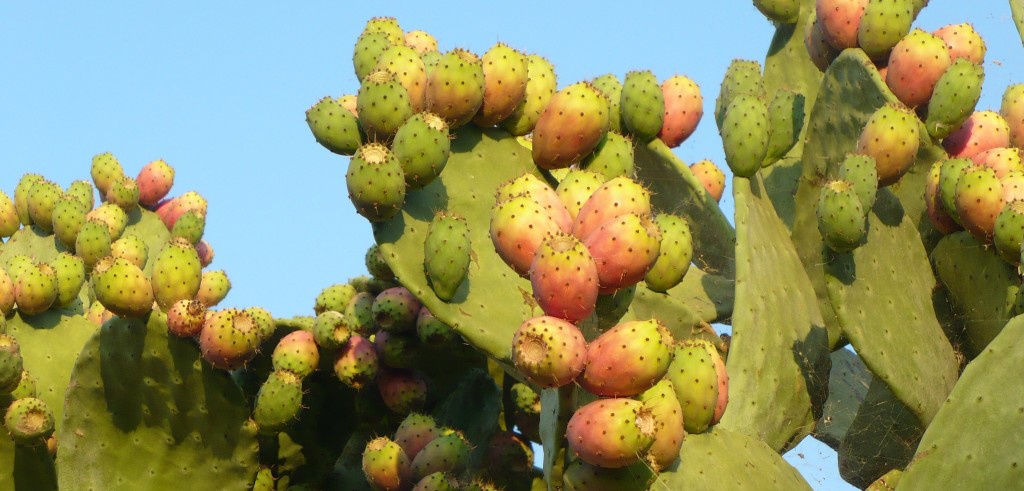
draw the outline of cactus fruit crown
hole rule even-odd
[[[434,130],[441,131],[446,130],[448,127],[447,123],[439,116],[433,113],[425,112],[421,114],[424,121],[429,128]]]
[[[846,180],[840,179],[829,181],[826,185],[831,191],[839,193],[844,192],[852,188],[853,188],[853,184]]]
[[[367,75],[365,81],[379,84],[389,82],[395,80],[395,75],[391,71],[384,69],[379,69],[373,71]]]
[[[389,153],[387,147],[381,144],[374,143],[361,147],[359,150],[360,157],[369,164],[382,164],[387,162]]]

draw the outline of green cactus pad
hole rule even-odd
[[[956,232],[943,238],[933,250],[931,257],[936,274],[948,292],[956,319],[963,327],[967,340],[968,355],[972,356],[982,352],[989,343],[998,335],[1012,315],[1020,286],[1016,270],[1000,258],[992,248],[986,248],[967,232]]]
[[[195,489],[248,490],[257,471],[255,434],[247,428],[248,408],[241,391],[227,373],[213,369],[201,360],[199,351],[193,342],[169,336],[165,327],[134,321],[114,319],[91,337],[77,360],[68,392],[64,420],[57,433],[62,464],[58,470],[59,479],[65,489],[173,489],[186,482]]]
[[[768,445],[754,438],[717,427],[702,434],[687,435],[683,443],[679,460],[673,465],[662,471],[652,489],[765,489],[810,490],[811,488],[798,471],[789,464]]]
[[[1024,45],[1024,3],[1018,1],[1010,0],[1010,5],[1012,17],[1022,41]]]
[[[1017,384],[1016,368],[1024,362],[1024,353],[1019,348],[1024,340],[1024,317],[1018,316],[1008,322],[1000,335],[965,369],[959,382],[923,436],[913,461],[900,480],[898,490],[939,489],[954,481],[967,482],[975,489],[1009,489],[1020,485],[1019,453],[1008,451],[1006,444],[1024,439],[1024,427],[1020,423],[1020,407],[1019,392],[1009,389]]]
[[[819,416],[826,397],[829,365],[828,336],[814,297],[810,281],[804,271],[784,225],[776,214],[760,180],[735,178],[733,182],[736,205],[737,240],[736,247],[736,302],[732,319],[733,335],[729,351],[730,404],[719,424],[724,428],[761,439],[778,452],[795,446],[811,429]],[[764,384],[763,367],[773,367],[773,383]],[[783,306],[777,302],[777,297],[791,299]],[[763,329],[767,325],[776,326],[772,329]]]
[[[57,491],[58,487],[56,469],[53,457],[49,454],[46,445],[27,446],[21,445],[16,445],[6,431],[1,431],[0,436],[0,489],[16,491]],[[0,396],[0,411],[5,410],[9,402],[5,396]]]
[[[837,451],[867,393],[872,376],[858,356],[850,349],[838,349],[830,355],[832,365],[829,376],[829,394],[824,407],[823,415],[818,421],[812,434],[817,439]]]
[[[924,428],[910,409],[897,399],[882,380],[876,377],[871,382],[865,397],[838,450],[840,474],[846,481],[860,488],[866,487],[892,469],[905,467],[909,463],[923,432]]]

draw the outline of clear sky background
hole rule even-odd
[[[92,155],[112,151],[132,176],[148,161],[161,157],[177,169],[174,195],[195,189],[210,201],[206,237],[218,254],[212,267],[226,270],[235,286],[222,306],[262,305],[279,317],[310,314],[315,296],[323,287],[365,273],[362,254],[373,241],[369,224],[356,214],[347,198],[344,181],[347,159],[327,152],[314,141],[304,121],[304,111],[322,96],[355,93],[358,87],[351,63],[352,46],[368,18],[380,15],[396,16],[405,30],[422,29],[435,34],[443,51],[459,46],[481,54],[497,41],[547,57],[556,67],[560,87],[606,73],[622,76],[631,69],[650,69],[662,80],[678,73],[692,77],[703,90],[706,112],[712,111],[722,75],[732,58],[762,60],[775,28],[747,1],[703,2],[447,2],[195,2],[3,2],[0,15],[0,188],[10,195],[23,172],[39,172],[65,187],[74,179],[87,179]],[[1014,30],[1006,0],[933,0],[914,24],[929,31],[946,24],[971,21],[988,42],[987,77],[979,108],[995,110],[1008,83],[1024,82],[1021,41]],[[787,456],[817,489],[848,489],[838,476],[835,453],[809,438]],[[725,167],[714,119],[705,117],[694,136],[676,152],[687,163],[708,157]],[[728,188],[722,206],[731,217],[733,208]]]

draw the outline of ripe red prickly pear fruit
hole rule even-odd
[[[539,316],[527,320],[519,327],[514,335],[512,359],[516,367],[523,376],[533,383],[542,387],[552,388],[564,386],[576,379],[586,366],[587,347],[583,335],[576,326],[565,320],[549,316]]]
[[[818,69],[823,72],[827,70],[831,63],[840,54],[840,50],[834,47],[828,40],[822,28],[822,23],[816,19],[812,23],[807,26],[806,32],[804,38],[805,46],[811,60]]]
[[[661,85],[665,107],[664,120],[662,127],[657,136],[663,142],[671,148],[677,147],[689,137],[696,129],[703,115],[703,99],[698,85],[690,78],[680,75],[676,75],[664,81]]]
[[[961,228],[957,223],[946,211],[942,202],[939,190],[939,185],[943,161],[939,160],[933,164],[926,180],[925,191],[925,198],[926,210],[933,227],[943,234],[948,234]]]
[[[556,193],[568,212],[572,220],[575,221],[581,208],[593,193],[606,181],[606,177],[602,174],[595,172],[577,169],[571,169],[559,183],[556,189]]]
[[[573,235],[582,240],[586,240],[590,234],[612,219],[631,213],[639,215],[650,215],[652,211],[650,200],[650,193],[639,183],[627,177],[619,177],[607,181],[595,190],[579,210],[572,228]]]
[[[1009,203],[1016,200],[1024,200],[1024,172],[1016,171],[1011,171],[1000,180],[1003,188],[1002,196],[1005,203]]]
[[[919,120],[911,110],[899,104],[886,104],[874,112],[862,130],[859,137],[856,153],[871,156],[875,160],[880,187],[896,183],[911,167],[917,154],[919,143]]]
[[[154,300],[151,282],[141,269],[125,259],[119,258],[115,259],[108,256],[109,260],[102,260],[94,268],[91,279],[96,298],[108,310],[121,317],[140,317],[151,311]]]
[[[528,69],[529,63],[525,55],[517,50],[499,42],[489,49],[482,57],[482,66],[485,84],[483,102],[473,121],[478,125],[484,127],[494,126],[510,116],[524,99],[528,78]]]
[[[229,292],[231,288],[231,283],[226,273],[222,270],[204,271],[201,276],[200,285],[195,297],[208,308],[215,306],[221,302]]]
[[[300,378],[305,378],[315,371],[319,363],[319,352],[312,334],[308,331],[298,330],[292,332],[285,336],[279,341],[272,354],[272,366],[275,371],[287,371],[295,374]]]
[[[920,29],[915,29],[899,42],[893,49],[889,57],[885,81],[896,97],[908,107],[913,108],[927,103],[939,79],[951,64],[948,48],[943,40]]]
[[[542,309],[547,315],[567,320],[574,323],[585,319],[594,311],[598,294],[598,275],[596,263],[587,248],[572,234],[560,233],[546,239],[538,249],[530,271],[530,278],[534,297]]]
[[[651,447],[648,451],[646,460],[657,470],[665,469],[678,459],[681,446],[686,435],[682,409],[671,381],[667,379],[663,379],[649,389],[639,395],[638,400],[642,402],[645,408],[649,409],[657,427],[655,439]]]
[[[380,437],[372,440],[367,444],[362,456],[362,469],[365,477],[374,489],[386,491],[399,491],[411,489],[413,484],[410,458],[406,455],[401,447],[395,442],[386,437]]]
[[[1002,197],[1002,185],[993,169],[982,166],[973,166],[966,169],[962,174],[956,184],[955,199],[958,215],[962,224],[975,238],[984,243],[990,243],[996,220],[1004,205]]]
[[[728,405],[729,397],[729,378],[725,361],[721,356],[717,349],[711,344],[706,344],[704,347],[713,360],[717,377],[717,397],[714,412],[709,425],[716,425],[724,415]]]
[[[839,51],[844,49],[858,47],[858,29],[869,0],[816,0],[816,21],[819,25],[824,38],[833,48]]]
[[[491,239],[497,253],[519,275],[526,276],[541,243],[548,237],[560,231],[559,224],[548,213],[546,208],[530,195],[523,194],[497,204],[492,211],[490,226]]]
[[[261,340],[260,331],[250,316],[240,310],[231,308],[219,311],[209,315],[201,331],[199,340],[203,358],[216,368],[227,370],[233,370],[241,367],[256,356]]]
[[[420,451],[413,460],[412,467],[414,478],[421,479],[436,472],[458,474],[468,467],[471,447],[465,436],[457,430],[443,430],[442,435],[436,438]]]
[[[689,169],[702,185],[705,191],[714,198],[716,202],[719,202],[724,192],[725,184],[725,176],[723,171],[710,160],[701,160],[690,165]]]
[[[433,418],[428,415],[412,412],[402,421],[396,431],[394,440],[402,449],[410,459],[415,459],[416,455],[432,441],[441,435],[441,431]]]
[[[960,157],[971,158],[980,153],[990,149],[1010,146],[1010,130],[1006,120],[999,114],[992,111],[975,111],[964,122],[960,127],[952,132],[942,141],[942,145],[952,159]]]
[[[372,342],[360,335],[352,335],[348,341],[337,353],[333,367],[336,375],[340,381],[346,385],[355,389],[361,389],[376,379],[379,368],[379,364],[376,351]]]
[[[581,82],[569,86],[558,92],[551,98],[537,122],[533,135],[532,157],[535,163],[545,169],[555,169],[564,168],[580,161],[596,147],[609,128],[609,112],[607,99],[589,83]]]
[[[168,194],[174,183],[175,172],[173,168],[162,159],[157,159],[146,164],[140,171],[136,178],[139,191],[139,197],[138,201],[140,205],[151,208],[155,206]]]
[[[155,300],[162,310],[166,311],[177,301],[183,299],[190,299],[196,297],[200,290],[203,273],[197,252],[188,240],[181,238],[176,238],[167,243],[155,258],[152,275],[152,284]]]
[[[406,369],[382,369],[378,375],[377,383],[382,398],[386,406],[393,412],[404,415],[414,411],[422,411],[427,404],[428,396],[428,383],[426,378],[418,372]]]
[[[525,173],[520,176],[503,184],[498,188],[496,202],[502,202],[523,194],[527,194],[544,207],[548,215],[556,221],[563,232],[570,232],[572,225],[572,218],[556,192],[547,182],[530,173]]]
[[[426,96],[427,110],[443,118],[452,130],[469,122],[478,111],[483,103],[485,86],[483,65],[479,57],[472,52],[462,49],[455,49],[443,54],[433,69],[428,69]]]
[[[5,238],[12,236],[20,227],[20,222],[15,204],[9,196],[0,190],[0,237]]]
[[[422,305],[410,291],[404,287],[394,287],[383,291],[375,298],[372,309],[374,318],[381,329],[393,332],[410,332],[414,330],[417,316]]]
[[[650,388],[662,378],[668,369],[672,359],[673,338],[663,324],[654,318],[646,321],[629,321],[620,323],[603,333],[588,345],[587,352],[587,366],[577,382],[586,390],[596,395],[610,397],[628,397],[637,395]]]
[[[638,142],[645,143],[655,138],[662,129],[665,110],[664,95],[655,75],[650,71],[631,71],[626,74],[620,96],[620,110],[622,118],[623,129]]]
[[[658,258],[645,276],[645,283],[652,291],[666,292],[680,283],[689,269],[693,254],[693,241],[689,226],[682,217],[662,213],[655,217],[654,222],[658,228],[662,238],[660,245]]]
[[[527,56],[528,64],[528,76],[523,99],[510,115],[498,124],[515,136],[522,136],[532,132],[540,116],[557,89],[557,78],[552,65],[543,57],[536,55]]]
[[[1012,148],[995,148],[987,150],[974,156],[971,160],[977,165],[981,165],[992,168],[995,171],[998,178],[1003,179],[1010,171],[1024,172],[1024,162],[1022,162],[1022,149]]]
[[[642,280],[658,258],[660,250],[661,234],[648,215],[639,215],[631,213],[614,218],[604,223],[584,240],[584,244],[591,253],[597,263],[600,286],[600,294],[605,295],[632,286]]]
[[[653,444],[657,426],[650,409],[644,407],[643,403],[632,399],[614,398],[597,400],[579,408],[570,419],[567,426],[566,435],[569,447],[576,456],[592,465],[609,468],[621,468],[638,462]]]
[[[183,299],[176,302],[167,312],[167,323],[169,331],[176,336],[185,337],[190,337],[198,335],[202,329],[206,316],[206,308],[202,303],[197,300],[191,299]]]
[[[175,224],[180,217],[189,211],[193,211],[205,217],[208,209],[208,203],[205,198],[193,191],[189,191],[180,196],[165,201],[158,205],[155,211],[164,223],[168,230],[172,230]]]
[[[350,161],[346,177],[346,181],[349,197],[358,213],[372,222],[379,222],[389,220],[400,212],[406,193],[406,184],[403,170],[396,156],[384,145],[373,143],[359,148]]]
[[[205,268],[211,264],[214,258],[215,254],[214,250],[208,242],[204,240],[200,240],[195,246],[198,256],[199,256],[202,267]]]
[[[674,356],[666,377],[672,382],[683,411],[684,426],[687,433],[703,433],[715,418],[717,407],[720,401],[719,393],[720,387],[718,371],[714,357],[717,353],[711,344],[703,340],[684,340],[675,349]]]
[[[940,38],[946,43],[950,57],[953,61],[959,58],[964,58],[979,65],[983,65],[986,52],[986,46],[980,35],[976,32],[971,24],[967,23],[953,24],[944,26],[932,32],[932,34]]]
[[[95,155],[92,159],[91,172],[91,176],[101,197],[105,197],[113,182],[125,176],[123,169],[117,158],[109,152]]]
[[[1009,130],[1009,140],[1013,147],[1024,148],[1024,84],[1014,84],[1007,87],[1002,99],[1000,113],[1006,122]]]

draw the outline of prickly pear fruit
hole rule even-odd
[[[377,244],[371,244],[364,257],[364,264],[370,274],[376,279],[387,281],[391,281],[395,278],[393,272],[385,261],[381,252]]]
[[[994,148],[973,156],[972,161],[977,165],[982,165],[991,168],[995,171],[998,178],[1002,179],[1009,173],[1013,171],[1020,172],[1024,172],[1024,157],[1020,148]]]
[[[770,124],[767,106],[762,99],[750,95],[742,94],[735,97],[727,108],[720,129],[726,161],[735,176],[751,178],[761,166],[769,150]]]
[[[648,215],[640,215],[629,213],[605,222],[584,240],[584,244],[594,257],[597,264],[600,287],[599,294],[606,295],[631,286],[642,280],[658,258],[660,250],[661,234]]]
[[[5,238],[12,236],[20,227],[20,221],[18,217],[18,212],[14,202],[6,193],[0,190],[0,237]]]
[[[649,409],[657,427],[655,440],[648,452],[647,459],[656,470],[665,469],[678,459],[680,449],[686,434],[684,424],[682,408],[676,396],[675,389],[670,380],[665,378],[638,396],[638,400],[642,402],[645,408]]]
[[[15,304],[15,284],[5,270],[0,269],[0,317],[5,317],[10,314]],[[2,321],[0,321],[0,325],[2,325]]]
[[[85,314],[85,318],[97,326],[101,326],[106,322],[114,317],[114,313],[108,310],[98,301],[94,301],[89,307]]]
[[[162,159],[157,159],[146,164],[140,171],[136,178],[136,180],[139,190],[139,197],[138,201],[140,205],[151,208],[155,206],[168,194],[173,185],[175,173],[174,169]]]
[[[259,336],[261,343],[271,338],[277,330],[277,324],[271,313],[265,309],[260,307],[251,306],[241,310],[243,314],[249,317],[249,318],[255,326]]]
[[[1007,87],[1001,103],[1000,113],[1008,127],[1010,143],[1014,146],[1020,148],[1024,148],[1024,84],[1015,84]]]
[[[714,163],[709,160],[701,160],[690,165],[689,168],[691,172],[702,185],[705,190],[716,202],[721,200],[725,186],[725,174]]]
[[[339,380],[346,385],[355,389],[360,389],[371,382],[376,378],[379,366],[376,350],[372,342],[362,336],[353,334],[345,345],[338,351],[333,365],[335,373]]]
[[[110,254],[112,249],[109,228],[102,222],[98,220],[87,220],[82,226],[77,235],[75,242],[75,250],[77,255],[83,258],[87,267],[91,269],[104,257]]]
[[[896,44],[889,57],[885,82],[900,101],[908,107],[913,108],[928,103],[933,91],[940,78],[951,63],[946,43],[939,38],[920,29],[915,29]]]
[[[416,327],[417,335],[422,343],[435,347],[439,347],[444,346],[458,339],[458,333],[450,326],[434,316],[426,307],[422,307],[417,317]]]
[[[579,167],[588,171],[597,172],[609,179],[623,176],[632,178],[634,174],[634,158],[633,143],[630,138],[613,131],[609,131],[597,146],[592,154],[586,157]]]
[[[579,210],[572,228],[572,234],[584,241],[593,233],[606,223],[621,216],[631,213],[639,215],[649,215],[652,211],[650,200],[650,192],[637,182],[627,177],[619,177],[607,181],[594,191]]]
[[[1008,203],[1015,200],[1024,200],[1024,172],[1018,171],[1012,171],[1008,173],[1000,180],[1003,188],[1002,196],[1005,203]]]
[[[485,85],[483,65],[479,57],[471,52],[463,49],[455,49],[442,55],[437,64],[428,74],[426,96],[427,110],[443,118],[452,130],[467,123],[476,115],[484,100]]]
[[[984,78],[984,72],[981,66],[964,59],[959,59],[954,61],[938,80],[927,107],[927,115],[925,119],[926,129],[931,136],[937,139],[941,139],[946,137],[966,120],[974,110],[980,97]]]
[[[215,255],[213,248],[209,243],[204,240],[201,240],[195,245],[198,256],[199,255],[201,264],[205,268],[211,264]]]
[[[384,145],[373,143],[359,148],[350,161],[346,178],[349,197],[359,214],[373,222],[386,221],[398,214],[405,199],[406,187],[404,172],[396,156]]]
[[[435,472],[421,478],[413,488],[412,491],[455,491],[464,489],[468,490],[468,488],[459,488],[456,480],[448,474],[444,472]]]
[[[849,252],[859,246],[866,234],[865,222],[866,212],[862,209],[860,200],[851,182],[840,179],[828,182],[821,190],[816,211],[819,230],[826,245],[837,252]]]
[[[381,437],[371,440],[366,446],[362,456],[362,469],[365,477],[374,489],[389,491],[398,491],[410,489],[413,485],[411,465],[410,458],[397,443],[386,437]]]
[[[352,332],[343,314],[336,311],[326,311],[317,315],[314,322],[312,331],[316,344],[325,349],[336,349],[348,342]]]
[[[31,271],[35,268],[36,263],[31,256],[20,254],[12,257],[7,260],[7,270],[13,281],[17,283],[19,276],[26,272]]]
[[[315,371],[319,363],[319,352],[312,333],[300,329],[285,336],[279,341],[272,354],[272,366],[275,371],[288,371],[303,379]]]
[[[587,348],[587,366],[577,382],[586,390],[596,395],[612,397],[625,397],[638,395],[653,386],[666,372],[672,360],[673,337],[659,320],[651,319],[644,321],[629,321],[620,323],[600,335]]]
[[[431,113],[420,113],[411,117],[398,129],[391,148],[402,167],[406,184],[413,189],[419,189],[429,184],[440,175],[447,163],[450,153],[450,143],[448,125],[438,116]]]
[[[402,449],[410,459],[414,459],[418,453],[432,441],[442,434],[435,421],[431,416],[413,412],[406,416],[396,431],[394,440]]]
[[[511,431],[496,431],[487,442],[486,456],[489,474],[499,482],[506,482],[514,480],[515,476],[530,472],[534,459],[534,454],[530,444],[519,435]]]
[[[395,287],[385,290],[376,296],[372,309],[375,321],[381,329],[393,332],[411,332],[415,327],[416,319],[422,305],[416,297],[405,287]]]
[[[951,60],[962,58],[979,65],[983,64],[986,51],[986,46],[982,38],[975,30],[971,24],[966,23],[954,24],[944,26],[931,33],[943,40],[947,46]]]
[[[394,74],[396,80],[405,88],[408,95],[413,113],[418,113],[424,110],[426,106],[425,95],[427,76],[425,66],[418,53],[411,47],[399,44],[394,44],[378,58],[376,69],[381,70],[386,70]]]
[[[565,471],[563,478],[565,491],[646,491],[655,483],[656,475],[645,461],[628,466],[619,468],[607,468],[594,466],[582,460],[577,459],[572,462]]]
[[[55,422],[53,412],[44,401],[36,398],[22,398],[14,401],[7,408],[4,418],[4,425],[14,441],[21,445],[33,446],[43,443],[49,436],[53,434]]]
[[[1002,186],[994,170],[983,166],[973,166],[964,170],[956,184],[955,193],[955,200],[957,212],[960,222],[975,238],[984,243],[990,242],[995,225],[996,218],[1003,209]]]
[[[827,42],[834,48],[840,50],[857,47],[859,26],[869,0],[816,0],[816,20]]]
[[[327,311],[343,312],[346,308],[351,300],[357,293],[356,289],[350,284],[346,283],[337,283],[324,288],[318,295],[315,300],[313,310],[318,315]]]
[[[1004,208],[997,217],[994,227],[993,242],[1000,255],[1008,262],[1012,264],[1018,263],[1021,257],[1021,245],[1024,240],[1024,201],[1017,200],[1005,204]]]
[[[614,398],[597,400],[579,408],[569,420],[566,435],[569,447],[576,456],[592,465],[609,468],[621,468],[638,462],[653,444],[657,426],[651,411],[641,402],[630,399]]]
[[[94,204],[94,189],[92,184],[86,180],[76,180],[71,183],[65,191],[64,196],[72,197],[82,202],[88,210],[91,210]]]
[[[804,104],[805,100],[803,95],[790,90],[779,90],[772,100],[768,108],[769,120],[769,131],[768,150],[761,166],[769,166],[785,156],[796,143],[803,126],[804,116]]]
[[[682,407],[684,426],[687,433],[701,433],[707,430],[715,415],[715,409],[719,399],[719,384],[715,361],[712,355],[715,348],[705,340],[683,340],[676,348],[667,376],[672,383],[678,400]]]
[[[363,31],[364,33],[371,32],[379,32],[384,33],[391,44],[400,44],[404,43],[404,33],[397,20],[393,17],[380,16],[371,18],[366,24]]]
[[[343,313],[353,332],[367,336],[378,329],[374,317],[372,306],[375,299],[375,295],[369,292],[357,292],[350,300]]]
[[[395,74],[387,70],[379,69],[374,71],[364,78],[357,95],[357,106],[359,114],[359,124],[370,141],[381,142],[390,141],[401,126],[414,113],[411,100],[407,91],[396,78]]]
[[[836,177],[850,182],[861,203],[862,211],[867,212],[873,207],[876,197],[878,184],[877,167],[872,157],[864,155],[848,154],[840,164],[836,173]]]
[[[42,263],[32,265],[16,276],[15,282],[14,296],[19,312],[28,315],[34,315],[42,313],[51,307],[57,299],[59,290],[55,273],[49,265]]]
[[[492,211],[490,226],[491,239],[497,253],[512,269],[522,276],[526,276],[541,243],[548,237],[560,231],[559,223],[547,213],[547,209],[528,194],[522,194],[511,199],[498,203]]]
[[[199,338],[202,357],[217,369],[232,370],[242,367],[256,355],[261,341],[260,332],[258,328],[251,318],[241,310],[230,308],[212,313],[207,319],[203,327]]]
[[[78,235],[86,220],[86,216],[90,210],[83,202],[72,196],[65,195],[58,199],[53,207],[51,220],[53,233],[67,248],[73,249]]]
[[[919,120],[911,110],[899,104],[886,104],[874,112],[862,130],[858,141],[856,153],[871,156],[875,160],[880,187],[896,183],[909,169],[915,160],[919,144]]]
[[[771,20],[778,23],[791,24],[797,21],[801,3],[797,0],[754,0],[755,7]]]
[[[572,218],[555,190],[543,180],[531,173],[524,173],[518,177],[501,185],[496,194],[496,202],[500,203],[513,198],[522,194],[527,194],[543,207],[549,216],[555,220],[561,231],[568,232],[572,226]]]
[[[761,67],[758,61],[742,60],[733,60],[727,69],[720,87],[720,93],[716,100],[715,113],[716,124],[722,129],[727,110],[735,98],[741,95],[747,95],[762,100],[766,100],[766,94],[761,73]]]
[[[353,57],[353,62],[356,78],[361,82],[375,68],[380,57],[393,44],[389,39],[388,35],[382,32],[376,31],[368,31],[362,33],[357,40],[354,48]]]
[[[518,328],[513,338],[513,348],[512,359],[519,372],[530,381],[540,386],[551,388],[563,386],[573,381],[585,369],[587,348],[582,334],[576,326],[565,320],[549,316],[541,316],[528,319]]]
[[[101,197],[105,197],[111,186],[115,181],[125,176],[123,169],[117,158],[109,152],[95,155],[92,159],[91,172],[91,176],[96,187]]]
[[[192,245],[196,244],[201,240],[205,230],[205,215],[195,210],[190,210],[180,216],[171,230],[171,238],[182,238]]]
[[[416,363],[420,341],[417,336],[411,333],[393,333],[381,330],[374,335],[374,345],[378,355],[378,359],[382,365],[392,368],[412,368]]]
[[[380,394],[386,406],[393,412],[404,415],[414,411],[422,411],[426,405],[428,397],[428,384],[426,378],[418,372],[402,369],[385,369],[380,370],[377,381]]]
[[[23,358],[21,355],[19,345],[13,337],[4,334],[0,334],[0,394],[7,394],[12,392],[19,384],[22,378],[23,366]]]
[[[717,397],[710,425],[716,425],[722,418],[727,408],[729,399],[729,378],[725,362],[716,348],[710,344],[704,344],[705,350],[713,360],[717,377]]]
[[[117,240],[122,234],[127,226],[128,220],[127,214],[119,207],[110,203],[105,203],[86,214],[86,221],[98,221],[106,225],[111,241]]]
[[[438,44],[436,39],[433,35],[421,30],[414,30],[405,33],[404,39],[406,45],[414,49],[417,53],[421,54],[429,52],[436,52],[438,49]]]
[[[622,85],[617,77],[613,74],[605,74],[593,79],[590,83],[608,100],[609,114],[609,131],[614,131],[620,134],[625,132],[622,121],[620,108]]]
[[[559,233],[545,240],[538,249],[530,270],[530,278],[534,297],[546,315],[567,320],[574,323],[581,321],[586,318],[594,311],[598,294],[598,278],[597,265],[587,248],[573,234]]]
[[[884,61],[889,55],[894,46],[909,33],[913,19],[913,6],[909,0],[872,0],[867,3],[858,28],[857,37],[859,47],[874,61]]]
[[[152,276],[152,285],[155,299],[160,308],[166,311],[178,300],[195,298],[199,292],[203,275],[202,268],[196,251],[188,240],[181,238],[175,238],[168,242],[155,258]]]
[[[257,394],[253,410],[253,418],[259,429],[260,433],[272,435],[288,427],[296,418],[301,409],[302,391],[302,378],[293,373],[285,371],[273,371],[260,388]]]
[[[693,254],[693,241],[689,226],[683,218],[668,214],[660,214],[653,219],[662,237],[660,245],[658,258],[644,278],[649,289],[660,292],[666,292],[680,283],[690,266]]]
[[[959,224],[946,212],[940,196],[939,189],[940,180],[943,161],[940,160],[933,163],[925,184],[925,199],[926,211],[931,223],[936,230],[943,234],[947,234],[960,229]]]
[[[54,232],[52,223],[53,211],[56,203],[63,193],[63,190],[56,183],[43,179],[33,184],[29,191],[27,199],[28,211],[33,224],[48,233]]]
[[[973,165],[971,160],[966,158],[952,158],[942,160],[942,167],[940,172],[939,185],[939,196],[947,214],[954,219],[957,223],[961,223],[957,211],[955,196],[956,186],[962,174],[965,170]]]
[[[84,262],[81,258],[65,252],[62,252],[49,263],[55,275],[58,293],[56,301],[54,305],[60,307],[66,306],[78,298],[86,278],[86,268]]]
[[[482,127],[494,126],[510,116],[513,112],[524,100],[528,77],[528,69],[529,63],[526,56],[517,50],[499,42],[489,49],[482,57],[482,64],[485,86],[483,102],[473,122]]]
[[[554,94],[538,120],[533,133],[533,141],[532,154],[534,162],[539,166],[546,169],[564,168],[580,161],[596,147],[609,128],[609,112],[607,100],[598,90],[588,83],[580,82],[569,86]]]
[[[665,102],[664,95],[655,75],[650,71],[631,71],[626,74],[621,94],[620,109],[624,131],[632,136],[638,142],[645,143],[656,137],[661,130],[664,121],[665,109]]]
[[[206,308],[202,303],[197,300],[191,299],[183,299],[176,302],[167,312],[167,322],[169,331],[173,334],[180,337],[191,337],[199,334],[202,329],[206,316]]]
[[[208,203],[205,198],[192,190],[181,195],[162,202],[156,207],[155,211],[164,223],[168,230],[172,230],[177,221],[181,216],[190,211],[195,211],[201,215],[206,216],[208,208]]]
[[[557,78],[552,65],[543,57],[536,55],[530,55],[526,58],[528,62],[528,77],[523,99],[508,117],[498,124],[515,136],[522,136],[532,132],[544,109],[557,89]]]
[[[559,183],[556,189],[556,193],[568,212],[573,221],[575,221],[581,208],[589,198],[606,180],[603,174],[577,169],[571,169]]]
[[[35,378],[30,375],[28,371],[22,370],[20,374],[18,383],[10,392],[10,396],[14,399],[18,399],[28,397],[38,397],[38,390]]]
[[[139,204],[140,191],[135,179],[125,176],[113,182],[105,196],[106,201],[118,206],[126,211],[131,209]]]
[[[432,441],[417,454],[412,463],[412,469],[414,478],[420,479],[436,472],[441,472],[457,474],[466,468],[469,462],[471,448],[469,442],[461,432],[453,430],[444,430],[441,435]]]
[[[943,140],[942,145],[952,159],[960,157],[971,158],[980,153],[990,149],[1010,146],[1009,127],[1006,120],[997,113],[990,111],[975,111],[956,129]]]
[[[436,295],[446,302],[452,300],[468,274],[472,251],[468,224],[465,219],[457,215],[441,212],[436,215],[429,226],[424,245],[424,269],[430,285]]]
[[[324,97],[306,111],[306,121],[316,141],[328,150],[336,154],[350,156],[364,143],[358,121],[354,113],[342,106],[339,101],[330,97]]]
[[[32,220],[29,214],[28,203],[28,196],[32,186],[36,183],[44,179],[42,175],[31,173],[26,173],[21,178],[14,191],[14,200],[17,214],[22,225],[27,227],[32,224]]]
[[[194,297],[209,308],[217,305],[225,298],[230,291],[231,287],[231,283],[226,273],[221,269],[202,272],[199,288]]]

